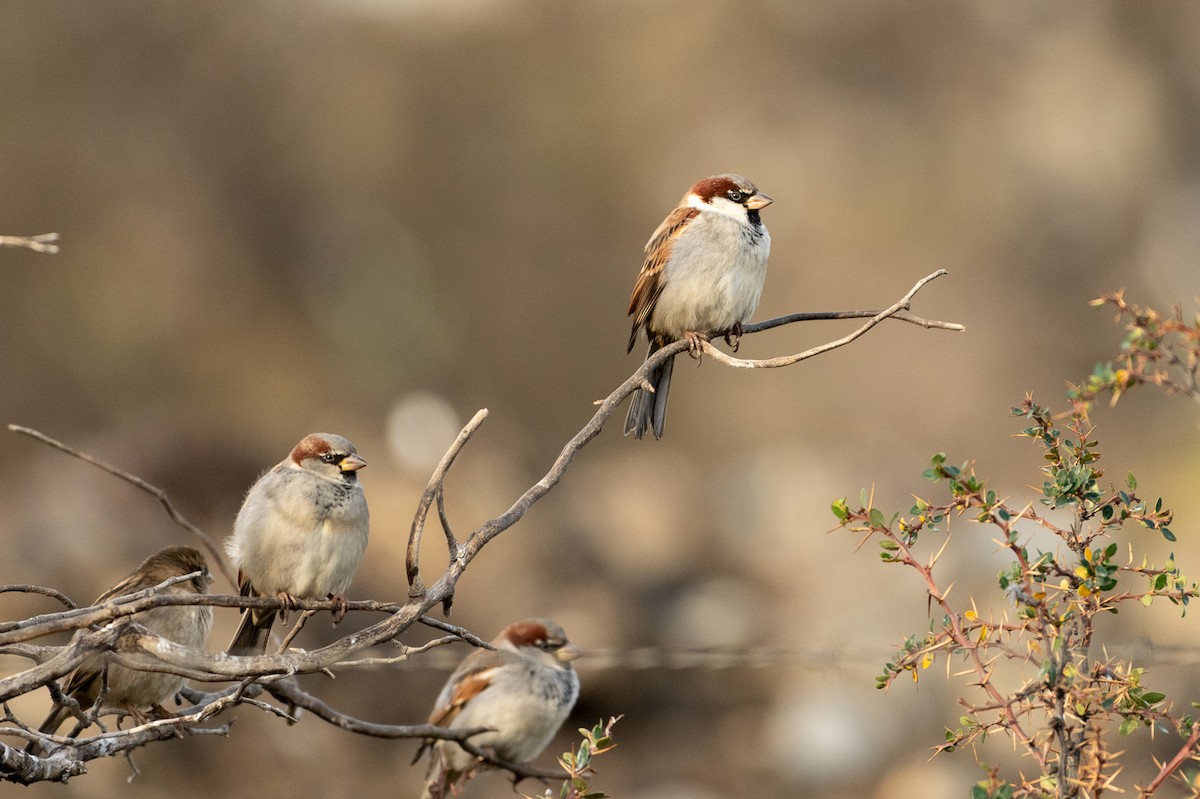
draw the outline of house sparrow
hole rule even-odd
[[[104,593],[95,601],[96,605],[155,586],[171,578],[197,572],[193,578],[165,588],[162,593],[206,593],[212,578],[204,556],[193,547],[171,546],[151,555],[132,574]],[[138,714],[146,708],[162,712],[162,705],[174,696],[182,686],[183,677],[165,672],[139,671],[111,663],[107,670],[107,692],[102,701],[102,710],[118,710]],[[212,623],[212,607],[179,605],[154,608],[132,615],[131,619],[162,637],[191,648],[202,648],[207,641]],[[96,703],[102,687],[105,657],[97,654],[84,660],[69,677],[62,690],[86,712]],[[64,705],[58,704],[38,730],[45,734],[53,734],[73,713]],[[83,731],[80,724],[70,737]]]
[[[562,628],[549,619],[533,618],[511,623],[492,640],[495,650],[480,649],[467,656],[447,681],[428,720],[432,724],[452,728],[490,727],[495,729],[470,738],[475,745],[493,751],[498,758],[522,764],[534,758],[544,749],[566,718],[579,696],[579,680],[569,661],[581,656],[580,650],[568,641]],[[475,763],[477,758],[451,741],[426,741],[417,754],[418,759],[426,747],[434,749],[423,798],[443,797]]]
[[[759,210],[774,201],[743,176],[724,174],[704,179],[693,185],[650,238],[645,247],[646,257],[631,296],[628,313],[634,320],[627,351],[632,351],[639,328],[644,328],[649,344],[648,356],[670,343],[686,337],[694,353],[703,339],[722,334],[735,346],[743,325],[757,307],[765,279],[771,237],[760,220]],[[639,439],[649,430],[660,439],[664,430],[666,404],[674,359],[668,360],[647,378],[655,390],[652,394],[641,389],[634,391],[624,430]]]
[[[289,603],[297,598],[316,599],[332,598],[340,604],[333,614],[336,625],[345,613],[345,592],[357,570],[368,542],[369,516],[366,499],[357,477],[357,471],[367,464],[347,439],[337,435],[317,432],[302,439],[286,459],[259,478],[250,489],[236,518],[232,535],[226,542],[226,550],[238,573],[239,590],[243,596],[277,596]],[[227,653],[234,655],[263,655],[277,610],[244,610],[241,622]]]

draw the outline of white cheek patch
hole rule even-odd
[[[688,206],[704,212],[713,213],[736,220],[744,224],[747,222],[747,211],[741,204],[735,203],[724,197],[715,197],[706,203],[702,198],[695,194],[689,194],[687,200]]]

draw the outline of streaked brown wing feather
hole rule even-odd
[[[64,693],[76,700],[85,711],[93,705],[99,695],[101,684],[101,658],[89,658],[83,662],[72,672],[63,688]]]
[[[430,723],[439,726],[447,726],[452,723],[454,719],[469,700],[478,695],[491,685],[491,677],[498,666],[492,665],[472,672],[462,677],[448,703],[435,709],[429,719]]]
[[[645,247],[646,259],[635,283],[627,314],[635,318],[627,351],[631,351],[635,342],[638,329],[646,325],[663,287],[662,278],[664,267],[670,256],[673,245],[688,221],[700,212],[696,209],[680,205],[669,214],[651,236]]]
[[[252,586],[248,576],[241,570],[239,569],[237,577],[240,596],[258,596],[257,592]]]
[[[237,576],[240,596],[251,597],[263,596],[263,594],[256,589],[251,582],[248,575],[245,575],[243,571],[239,569]],[[248,609],[251,617],[255,626],[261,626],[269,614],[272,623],[277,612],[257,609]],[[242,613],[246,612],[245,608]]]

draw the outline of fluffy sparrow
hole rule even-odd
[[[539,755],[568,716],[579,695],[579,679],[569,662],[582,653],[568,641],[562,628],[548,619],[533,618],[511,623],[492,640],[495,650],[480,649],[467,656],[447,681],[428,720],[433,724],[451,728],[493,727],[469,740],[476,745],[491,750],[500,758],[521,764]],[[428,747],[434,748],[424,798],[443,797],[475,763],[477,759],[452,741],[425,742],[417,757]]]
[[[174,577],[197,573],[192,579],[177,583],[165,589],[163,593],[205,593],[212,580],[204,555],[192,547],[171,546],[151,555],[132,574],[104,593],[95,601],[96,605],[155,586]],[[161,706],[178,692],[184,682],[181,676],[163,672],[139,671],[111,663],[107,670],[107,692],[102,699],[102,710],[116,710],[139,715],[146,709],[163,712]],[[162,637],[191,648],[202,648],[207,641],[212,624],[212,609],[208,606],[180,606],[153,608],[134,615],[133,620]],[[97,703],[104,680],[105,656],[97,655],[82,662],[72,673],[63,687],[65,693],[79,704],[84,713]],[[73,714],[64,704],[55,707],[38,730],[51,735]],[[71,734],[71,738],[83,730],[80,725]]]
[[[285,460],[260,477],[251,487],[236,518],[232,535],[226,542],[226,550],[238,573],[239,590],[243,596],[277,596],[285,600],[333,598],[342,606],[333,612],[335,625],[344,614],[345,593],[359,565],[368,541],[369,512],[356,472],[367,464],[347,439],[337,435],[316,432],[300,441]],[[228,651],[232,655],[263,655],[277,610],[246,610]]]
[[[628,311],[634,320],[627,351],[631,351],[641,327],[649,340],[648,356],[670,343],[687,337],[694,352],[702,340],[719,334],[735,345],[742,326],[758,306],[766,273],[771,240],[758,212],[773,201],[745,178],[731,173],[706,178],[693,185],[650,238],[645,247],[646,258],[633,289]],[[638,389],[633,395],[624,430],[640,439],[649,430],[660,439],[664,429],[666,404],[673,363],[673,358],[649,376],[654,393]]]

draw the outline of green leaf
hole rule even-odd
[[[1126,480],[1126,484],[1130,491],[1136,491],[1137,485],[1137,481],[1132,471],[1127,474]]]
[[[888,526],[882,512],[878,509],[873,508],[870,512],[869,517],[870,524],[874,527],[884,528]]]
[[[1161,702],[1166,698],[1165,694],[1158,692],[1148,692],[1142,695],[1142,699],[1147,703],[1151,705]]]
[[[844,497],[834,501],[831,506],[831,510],[836,517],[843,522],[847,521],[850,515],[850,511]]]
[[[1138,728],[1139,724],[1138,719],[1131,717],[1127,717],[1121,723],[1118,730],[1119,734],[1124,736],[1130,734]]]
[[[1171,542],[1177,541],[1176,536],[1165,526],[1159,529],[1165,539]]]

